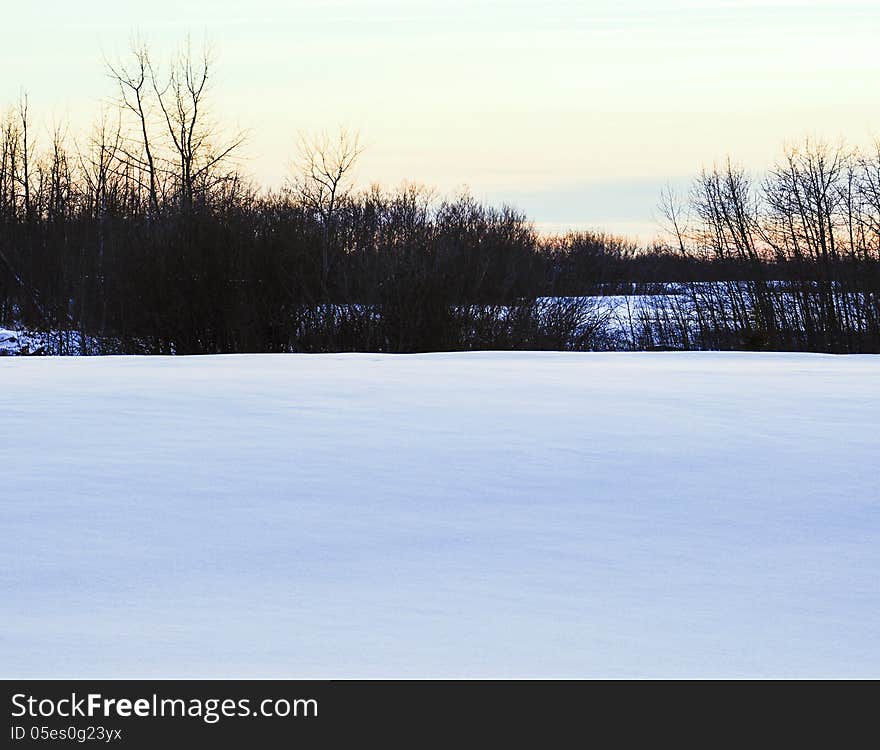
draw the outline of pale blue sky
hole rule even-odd
[[[246,166],[261,182],[280,183],[300,129],[330,129],[340,122],[360,130],[368,147],[359,168],[360,181],[394,184],[407,179],[451,191],[466,184],[477,196],[518,204],[541,223],[591,225],[648,235],[659,191],[666,180],[679,185],[702,166],[731,154],[754,170],[767,164],[787,142],[811,135],[863,143],[880,132],[880,14],[876,1],[638,0],[526,1],[434,0],[293,1],[169,0],[135,3],[106,0],[45,0],[4,9],[0,38],[0,101],[12,102],[24,86],[43,121],[70,119],[73,131],[86,126],[113,88],[103,75],[102,56],[122,54],[134,29],[160,50],[174,47],[186,33],[211,39],[219,59],[213,109],[218,117],[251,130]]]

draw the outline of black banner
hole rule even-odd
[[[12,748],[77,746],[119,748],[231,747],[328,746],[351,741],[418,747],[433,741],[468,745],[476,741],[514,741],[540,747],[582,745],[600,737],[650,746],[661,740],[737,738],[742,741],[785,740],[806,732],[815,741],[822,733],[838,742],[848,733],[858,733],[873,715],[877,684],[734,682],[445,681],[179,681],[4,681],[6,725],[3,746]]]

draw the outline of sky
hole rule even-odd
[[[104,60],[122,57],[134,32],[143,36],[159,56],[176,48],[189,33],[196,42],[208,38],[218,61],[211,108],[216,119],[249,130],[243,167],[262,183],[279,186],[288,172],[299,132],[331,130],[342,124],[359,132],[366,148],[357,168],[360,184],[421,182],[449,195],[466,188],[479,198],[520,207],[543,228],[589,227],[648,238],[660,231],[658,201],[665,184],[684,191],[695,172],[729,156],[756,173],[771,164],[787,145],[809,136],[864,145],[880,134],[880,5],[874,0],[545,0],[539,3],[516,0],[154,0],[146,4],[109,0],[45,0],[5,8],[0,33],[0,106],[13,103],[24,88],[44,128],[68,121],[72,131],[84,130],[115,91],[105,72]]]

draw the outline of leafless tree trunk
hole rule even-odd
[[[23,189],[24,211],[26,220],[31,221],[31,176],[30,172],[31,152],[29,137],[29,102],[27,94],[23,93],[20,98],[18,109],[20,122],[21,148],[20,158],[21,164],[21,172],[18,179]]]
[[[129,164],[147,172],[147,185],[150,209],[157,214],[159,210],[159,202],[157,182],[158,178],[152,143],[149,130],[148,98],[149,94],[148,77],[151,70],[149,51],[144,43],[138,42],[133,45],[132,51],[133,63],[128,67],[106,63],[111,76],[117,83],[120,94],[120,107],[130,112],[135,116],[139,129],[141,153],[134,153],[130,148],[123,151]]]

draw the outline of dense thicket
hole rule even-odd
[[[678,300],[653,317],[658,340],[666,346],[704,348],[737,348],[839,352],[880,352],[880,143],[872,154],[809,142],[789,150],[763,181],[755,185],[744,171],[731,165],[704,172],[694,183],[690,200],[690,229],[683,212],[670,203],[667,212],[683,255],[719,265],[736,264],[741,271],[713,284],[687,284]],[[688,323],[668,326],[670,309],[676,317],[688,313]]]
[[[209,60],[185,53],[160,75],[144,48],[135,50],[130,66],[111,69],[119,87],[119,113],[104,117],[87,144],[72,144],[58,132],[37,150],[25,100],[7,114],[0,130],[0,325],[44,332],[45,349],[60,352],[192,353],[370,350],[395,352],[479,348],[762,348],[842,352],[880,351],[880,156],[809,144],[793,150],[757,185],[732,165],[702,173],[685,205],[666,204],[674,242],[645,249],[618,238],[588,233],[542,237],[518,211],[482,205],[467,195],[440,201],[421,188],[353,192],[347,180],[359,148],[350,136],[303,143],[299,170],[283,192],[260,192],[237,172],[229,158],[242,139],[226,136],[203,115]]]

